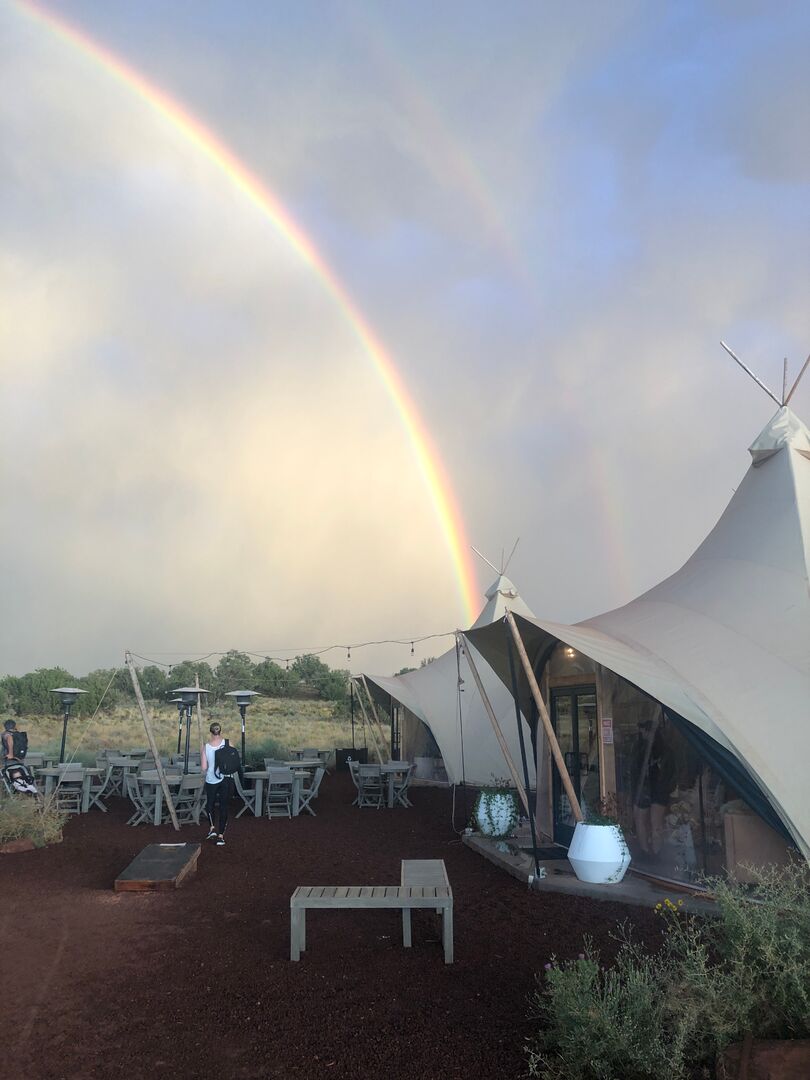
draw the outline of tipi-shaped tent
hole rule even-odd
[[[750,448],[752,463],[717,525],[680,570],[627,605],[572,626],[518,616],[516,620],[536,673],[542,671],[561,644],[595,662],[597,672],[613,673],[663,707],[663,722],[674,719],[714,765],[724,765],[730,787],[769,824],[783,827],[806,857],[810,855],[810,452],[810,431],[787,407],[781,407]],[[471,640],[507,686],[511,681],[503,634],[492,626],[471,630]],[[602,725],[613,744],[611,700],[601,701]],[[527,682],[520,677],[520,699],[526,715],[531,715]]]
[[[508,775],[504,757],[464,656],[458,657],[455,647],[418,670],[393,677],[364,675],[372,693],[389,696],[405,710],[400,726],[402,754],[411,760],[420,756],[433,756],[438,748],[449,782],[482,785]],[[480,656],[474,658],[483,685],[498,719],[514,762],[520,767],[521,756],[513,698]],[[501,573],[486,593],[486,603],[474,625],[481,626],[500,621],[507,609],[531,618],[532,613],[509,578]],[[524,736],[529,758],[530,782],[534,782],[534,769],[529,732],[524,720]],[[460,695],[458,688],[459,672],[463,683]]]

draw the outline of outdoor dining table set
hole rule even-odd
[[[326,771],[320,756],[316,758],[300,758],[284,762],[265,759],[265,769],[244,772],[245,779],[252,781],[253,787],[244,788],[236,778],[237,792],[244,804],[237,817],[249,810],[257,817],[266,814],[268,818],[281,816],[296,817],[304,810],[315,817],[315,811],[311,803],[317,798],[321,782]]]
[[[416,765],[406,761],[391,761],[377,765],[348,761],[350,774],[356,790],[356,795],[353,804],[361,808],[366,807],[380,808],[385,804],[391,810],[397,805],[408,808],[412,805],[408,797],[408,791]]]

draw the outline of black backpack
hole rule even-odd
[[[13,749],[13,756],[18,760],[23,761],[27,753],[28,743],[28,739],[27,732],[14,730],[8,733],[12,735]]]
[[[218,748],[215,753],[215,774],[220,777],[231,777],[236,774],[241,774],[242,766],[240,755],[237,749],[229,744],[226,738],[224,745]]]

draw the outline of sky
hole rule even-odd
[[[164,662],[236,648],[277,658],[340,643],[323,657],[330,665],[384,674],[449,648],[450,637],[409,642],[470,624],[494,573],[469,551],[473,544],[496,564],[520,537],[508,574],[537,615],[571,623],[624,603],[680,567],[719,517],[749,464],[747,448],[777,408],[719,347],[721,338],[780,396],[785,356],[790,386],[810,350],[810,67],[810,7],[788,3],[719,3],[373,2],[231,0],[51,1],[40,5],[0,0],[0,675],[60,664],[76,674],[121,663],[125,649]],[[99,48],[193,117],[274,200],[276,221],[192,137],[99,60]],[[810,422],[810,374],[790,404]],[[407,643],[360,648],[383,638]]]

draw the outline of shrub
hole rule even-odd
[[[745,1011],[749,1028],[762,1038],[797,1038],[810,1036],[810,865],[798,859],[785,868],[772,867],[752,872],[756,880],[752,891],[733,881],[717,881],[712,884],[720,918],[709,929],[721,962],[731,970],[740,1010]]]
[[[67,815],[57,810],[52,806],[46,808],[37,800],[28,796],[6,795],[0,797],[0,843],[21,839],[29,839],[38,847],[60,841]]]
[[[680,905],[668,900],[656,906],[665,927],[660,950],[654,954],[636,945],[624,929],[618,936],[619,948],[613,967],[603,967],[588,941],[578,960],[548,963],[542,986],[532,997],[532,1013],[542,1024],[527,1048],[531,1075],[557,1080],[614,1080],[652,1080],[664,1075],[674,1080],[694,1076],[696,1069],[709,1067],[720,1050],[749,1032],[760,1038],[793,1038],[810,1036],[810,868],[798,861],[786,868],[774,868],[758,873],[754,889],[734,881],[714,880],[710,884],[717,902],[717,918],[703,919],[683,914]]]

